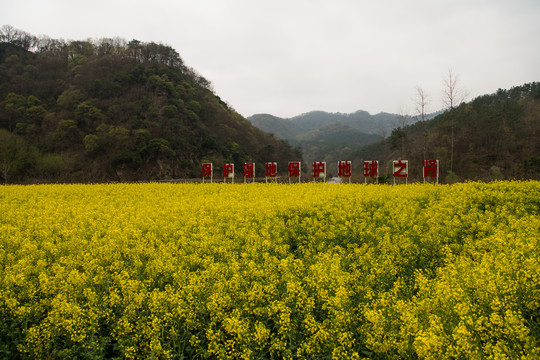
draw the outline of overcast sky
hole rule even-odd
[[[73,40],[108,37],[160,42],[175,48],[187,66],[192,67],[211,82],[217,95],[246,117],[258,113],[268,113],[282,117],[290,117],[313,110],[347,113],[362,109],[371,113],[386,112],[415,111],[415,87],[420,86],[429,97],[429,110],[440,110],[444,77],[450,67],[458,75],[461,86],[469,91],[470,98],[534,81],[540,81],[540,0],[534,0],[265,0],[84,0],[3,0],[0,9],[0,25],[9,25],[33,34]]]

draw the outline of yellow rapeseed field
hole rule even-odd
[[[529,181],[443,185],[275,184],[144,184],[0,186],[0,358],[13,359],[269,359],[540,359],[540,183]]]

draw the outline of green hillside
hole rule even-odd
[[[401,128],[396,128],[386,140],[364,147],[350,156],[357,168],[361,172],[362,161],[375,159],[384,164],[383,173],[391,174],[391,161],[400,158],[409,160],[411,176],[417,179],[421,178],[422,159],[440,159],[441,178],[449,182],[460,180],[525,179],[539,179],[540,169],[540,95],[540,83],[534,82],[506,90],[500,89],[494,94],[481,96],[456,108],[447,111],[431,120],[417,123]]]
[[[301,153],[286,142],[258,129],[236,112],[213,92],[210,82],[186,65],[175,50],[163,44],[126,41],[118,38],[80,41],[67,41],[33,36],[5,25],[0,31],[0,182],[17,182],[149,180],[194,177],[200,177],[200,165],[203,160],[213,162],[218,170],[224,161],[236,162],[255,161],[261,174],[265,161],[283,162],[301,158]]]
[[[330,129],[334,134],[336,129],[331,126],[338,124],[341,126],[345,125],[347,128],[343,134],[353,129],[359,134],[379,135],[380,137],[381,132],[390,131],[396,127],[398,115],[383,113],[372,115],[365,111],[360,110],[356,112],[348,114],[340,113],[330,113],[322,111],[313,111],[286,119],[267,114],[256,114],[247,118],[252,123],[263,130],[274,134],[284,139],[291,140],[302,140],[315,132],[319,133],[324,138],[326,129]],[[362,145],[367,144],[361,141],[355,141]]]

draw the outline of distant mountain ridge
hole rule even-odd
[[[352,113],[332,113],[321,111],[312,111],[289,118],[282,118],[269,114],[256,114],[247,118],[251,123],[262,130],[273,134],[280,138],[284,139],[301,148],[306,161],[333,161],[344,160],[340,158],[347,156],[351,151],[376,142],[384,138],[400,125],[400,115],[383,112],[373,115],[362,109]],[[407,125],[417,121],[414,117],[409,117]],[[434,117],[437,113],[426,116],[428,119]]]
[[[253,125],[257,127],[266,132],[272,133],[278,137],[284,139],[295,139],[295,137],[303,132],[303,129],[289,120],[281,118],[268,114],[257,114],[247,118]]]
[[[282,118],[269,114],[256,114],[246,118],[256,126],[267,132],[274,133],[275,135],[284,139],[294,140],[299,135],[303,134],[330,124],[342,123],[365,134],[376,134],[380,133],[382,127],[387,127],[389,131],[393,128],[398,115],[383,113],[372,115],[365,111],[360,110],[353,113],[333,113],[321,111],[313,111],[298,115],[291,118]]]

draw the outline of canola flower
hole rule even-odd
[[[116,358],[139,359],[303,359],[531,359],[540,358],[540,183],[530,182],[467,183],[450,185],[332,185],[317,183],[285,185],[270,184],[150,184],[0,186],[0,357],[10,359],[95,359]]]

